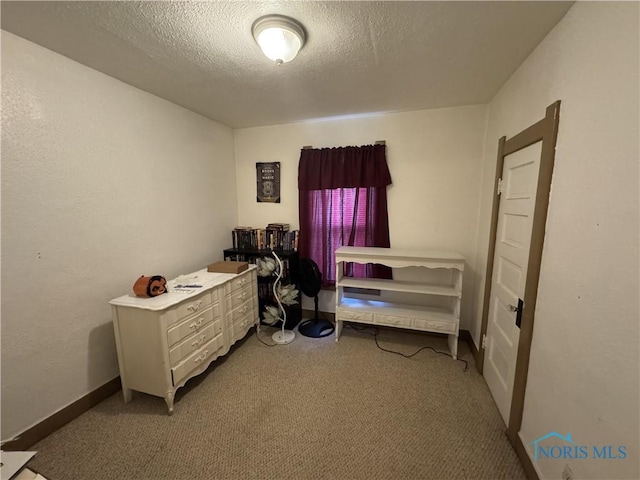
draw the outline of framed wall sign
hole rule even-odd
[[[267,163],[256,163],[257,177],[257,202],[280,203],[280,162],[271,162]]]

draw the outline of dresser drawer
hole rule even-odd
[[[243,319],[246,315],[252,316],[253,312],[253,299],[250,299],[243,304],[237,307],[231,312],[227,316],[227,324],[231,325]]]
[[[347,310],[339,308],[337,314],[338,320],[351,321],[366,323],[373,323],[373,314],[367,312],[363,312],[351,310]]]
[[[190,335],[203,329],[207,324],[220,317],[220,309],[219,304],[216,303],[215,305],[211,306],[197,314],[168,329],[167,334],[169,348],[182,339]]]
[[[200,348],[210,340],[222,332],[222,319],[217,319],[207,324],[197,332],[170,349],[169,356],[171,366],[175,365],[194,351]]]
[[[245,316],[240,319],[231,325],[230,329],[232,338],[230,342],[234,343],[238,340],[243,338],[246,334],[249,329],[256,323],[256,319],[251,311]]]
[[[214,289],[184,301],[167,311],[168,324],[172,324],[184,318],[195,314],[202,311],[214,302],[213,298],[215,297],[217,302],[218,290]]]
[[[227,311],[232,310],[246,302],[248,300],[253,300],[252,286],[250,282],[243,287],[227,296],[226,301]]]
[[[451,322],[443,322],[431,320],[421,319],[414,319],[414,328],[425,331],[448,333],[449,334],[456,334],[458,331],[458,327],[457,323]]]
[[[238,276],[225,284],[225,294],[227,295],[234,292],[240,290],[246,286],[251,284],[252,280],[251,272],[247,272]]]
[[[402,327],[412,327],[412,318],[398,316],[379,314],[374,315],[374,321],[376,324],[393,326]]]
[[[216,353],[223,345],[223,335],[218,335],[205,344],[200,348],[187,357],[180,363],[171,369],[172,371],[173,384],[174,386],[178,384],[194,370],[206,363],[209,358],[217,356]]]

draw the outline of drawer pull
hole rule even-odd
[[[248,293],[244,292],[240,295],[237,296],[238,300],[242,300],[246,299],[247,295],[247,294]]]
[[[237,285],[240,285],[241,286],[245,284],[246,283],[246,279],[242,279],[237,281]]]
[[[246,314],[247,310],[248,312],[248,306],[245,305],[242,309],[242,312],[241,312],[243,315]]]
[[[191,324],[190,327],[191,328],[196,330],[202,326],[204,319],[204,317],[200,317],[197,321]]]
[[[192,346],[195,347],[199,348],[203,344],[206,339],[206,335],[201,335],[197,340],[192,343]]]
[[[195,312],[199,310],[202,304],[202,301],[200,300],[192,304],[190,304],[187,308],[187,310],[191,312]]]
[[[449,328],[445,325],[440,324],[436,323],[427,322],[426,325],[429,328],[435,330],[449,330]]]
[[[197,365],[198,364],[202,362],[207,359],[208,354],[208,350],[205,350],[202,354],[194,359],[194,361]]]

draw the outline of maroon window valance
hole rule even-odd
[[[377,188],[386,186],[392,183],[386,160],[386,145],[366,145],[359,147],[343,147],[312,149],[302,149],[299,165],[298,187],[303,191],[343,188]]]

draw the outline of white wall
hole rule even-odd
[[[136,277],[161,273],[168,278],[195,270],[222,258],[222,249],[228,245],[228,233],[237,221],[233,134],[232,130],[3,31],[2,36],[2,439],[9,439],[119,375],[108,299],[130,292]]]
[[[560,478],[565,463],[569,463],[576,478],[639,478],[639,268],[639,7],[638,3],[578,3],[574,6],[489,104],[477,270],[485,270],[493,183],[498,137],[511,136],[544,117],[544,108],[559,98],[561,102],[558,142],[546,232],[521,436],[531,455],[530,441],[550,432],[571,433],[576,445],[627,445],[628,456],[625,460],[549,459],[535,463],[542,478]],[[477,343],[479,333],[483,284],[479,281],[473,331]]]
[[[458,250],[467,260],[464,282],[461,329],[469,328],[474,289],[477,273],[474,269],[478,221],[479,182],[486,115],[486,106],[462,107],[322,120],[274,126],[242,129],[235,131],[238,187],[238,212],[240,224],[261,228],[270,222],[287,222],[298,228],[298,202],[297,175],[300,150],[303,146],[324,147],[371,144],[378,140],[386,140],[387,159],[393,183],[388,190],[388,204],[391,246],[401,248]],[[281,162],[282,204],[256,203],[256,162],[277,162]],[[333,292],[322,291],[319,308],[324,311],[334,311]],[[305,297],[303,304],[305,308],[313,309],[313,302]]]

